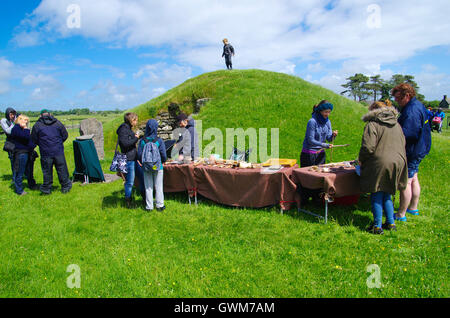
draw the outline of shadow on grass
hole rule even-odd
[[[352,225],[364,231],[372,221],[373,222],[370,203],[366,197],[361,197],[357,204],[348,206],[328,204],[328,222],[334,222],[339,225],[344,226]],[[294,218],[303,220],[312,223],[324,222],[324,218],[319,218],[315,216],[299,211],[295,208],[282,213]],[[309,204],[301,208],[323,217],[325,216],[325,206],[317,204]]]
[[[12,179],[12,174],[5,174],[7,175],[2,175],[1,178],[2,181],[11,181]]]
[[[123,191],[116,191],[107,196],[103,197],[102,204],[102,209],[125,207],[125,204],[124,200]]]

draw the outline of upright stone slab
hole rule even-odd
[[[86,119],[80,122],[80,134],[81,136],[86,135],[94,135],[93,140],[99,159],[102,160],[104,159],[104,140],[102,123],[96,119],[94,118],[89,118],[91,119]]]

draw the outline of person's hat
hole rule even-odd
[[[45,113],[50,113],[50,111],[46,109],[42,109],[40,112],[40,116],[41,115]]]
[[[177,116],[176,120],[177,118],[177,123],[179,123],[184,120],[187,120],[188,118],[188,117],[185,113],[181,113]]]

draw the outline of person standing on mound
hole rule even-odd
[[[227,69],[232,70],[232,56],[236,55],[233,47],[228,41],[229,40],[225,38],[223,41],[224,44],[222,58],[225,57],[225,61]]]

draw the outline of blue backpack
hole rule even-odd
[[[161,158],[159,150],[159,142],[157,141],[155,142],[147,137],[143,140],[141,142],[143,146],[143,150],[141,160],[143,167],[144,171],[154,171],[158,170],[161,165]]]

